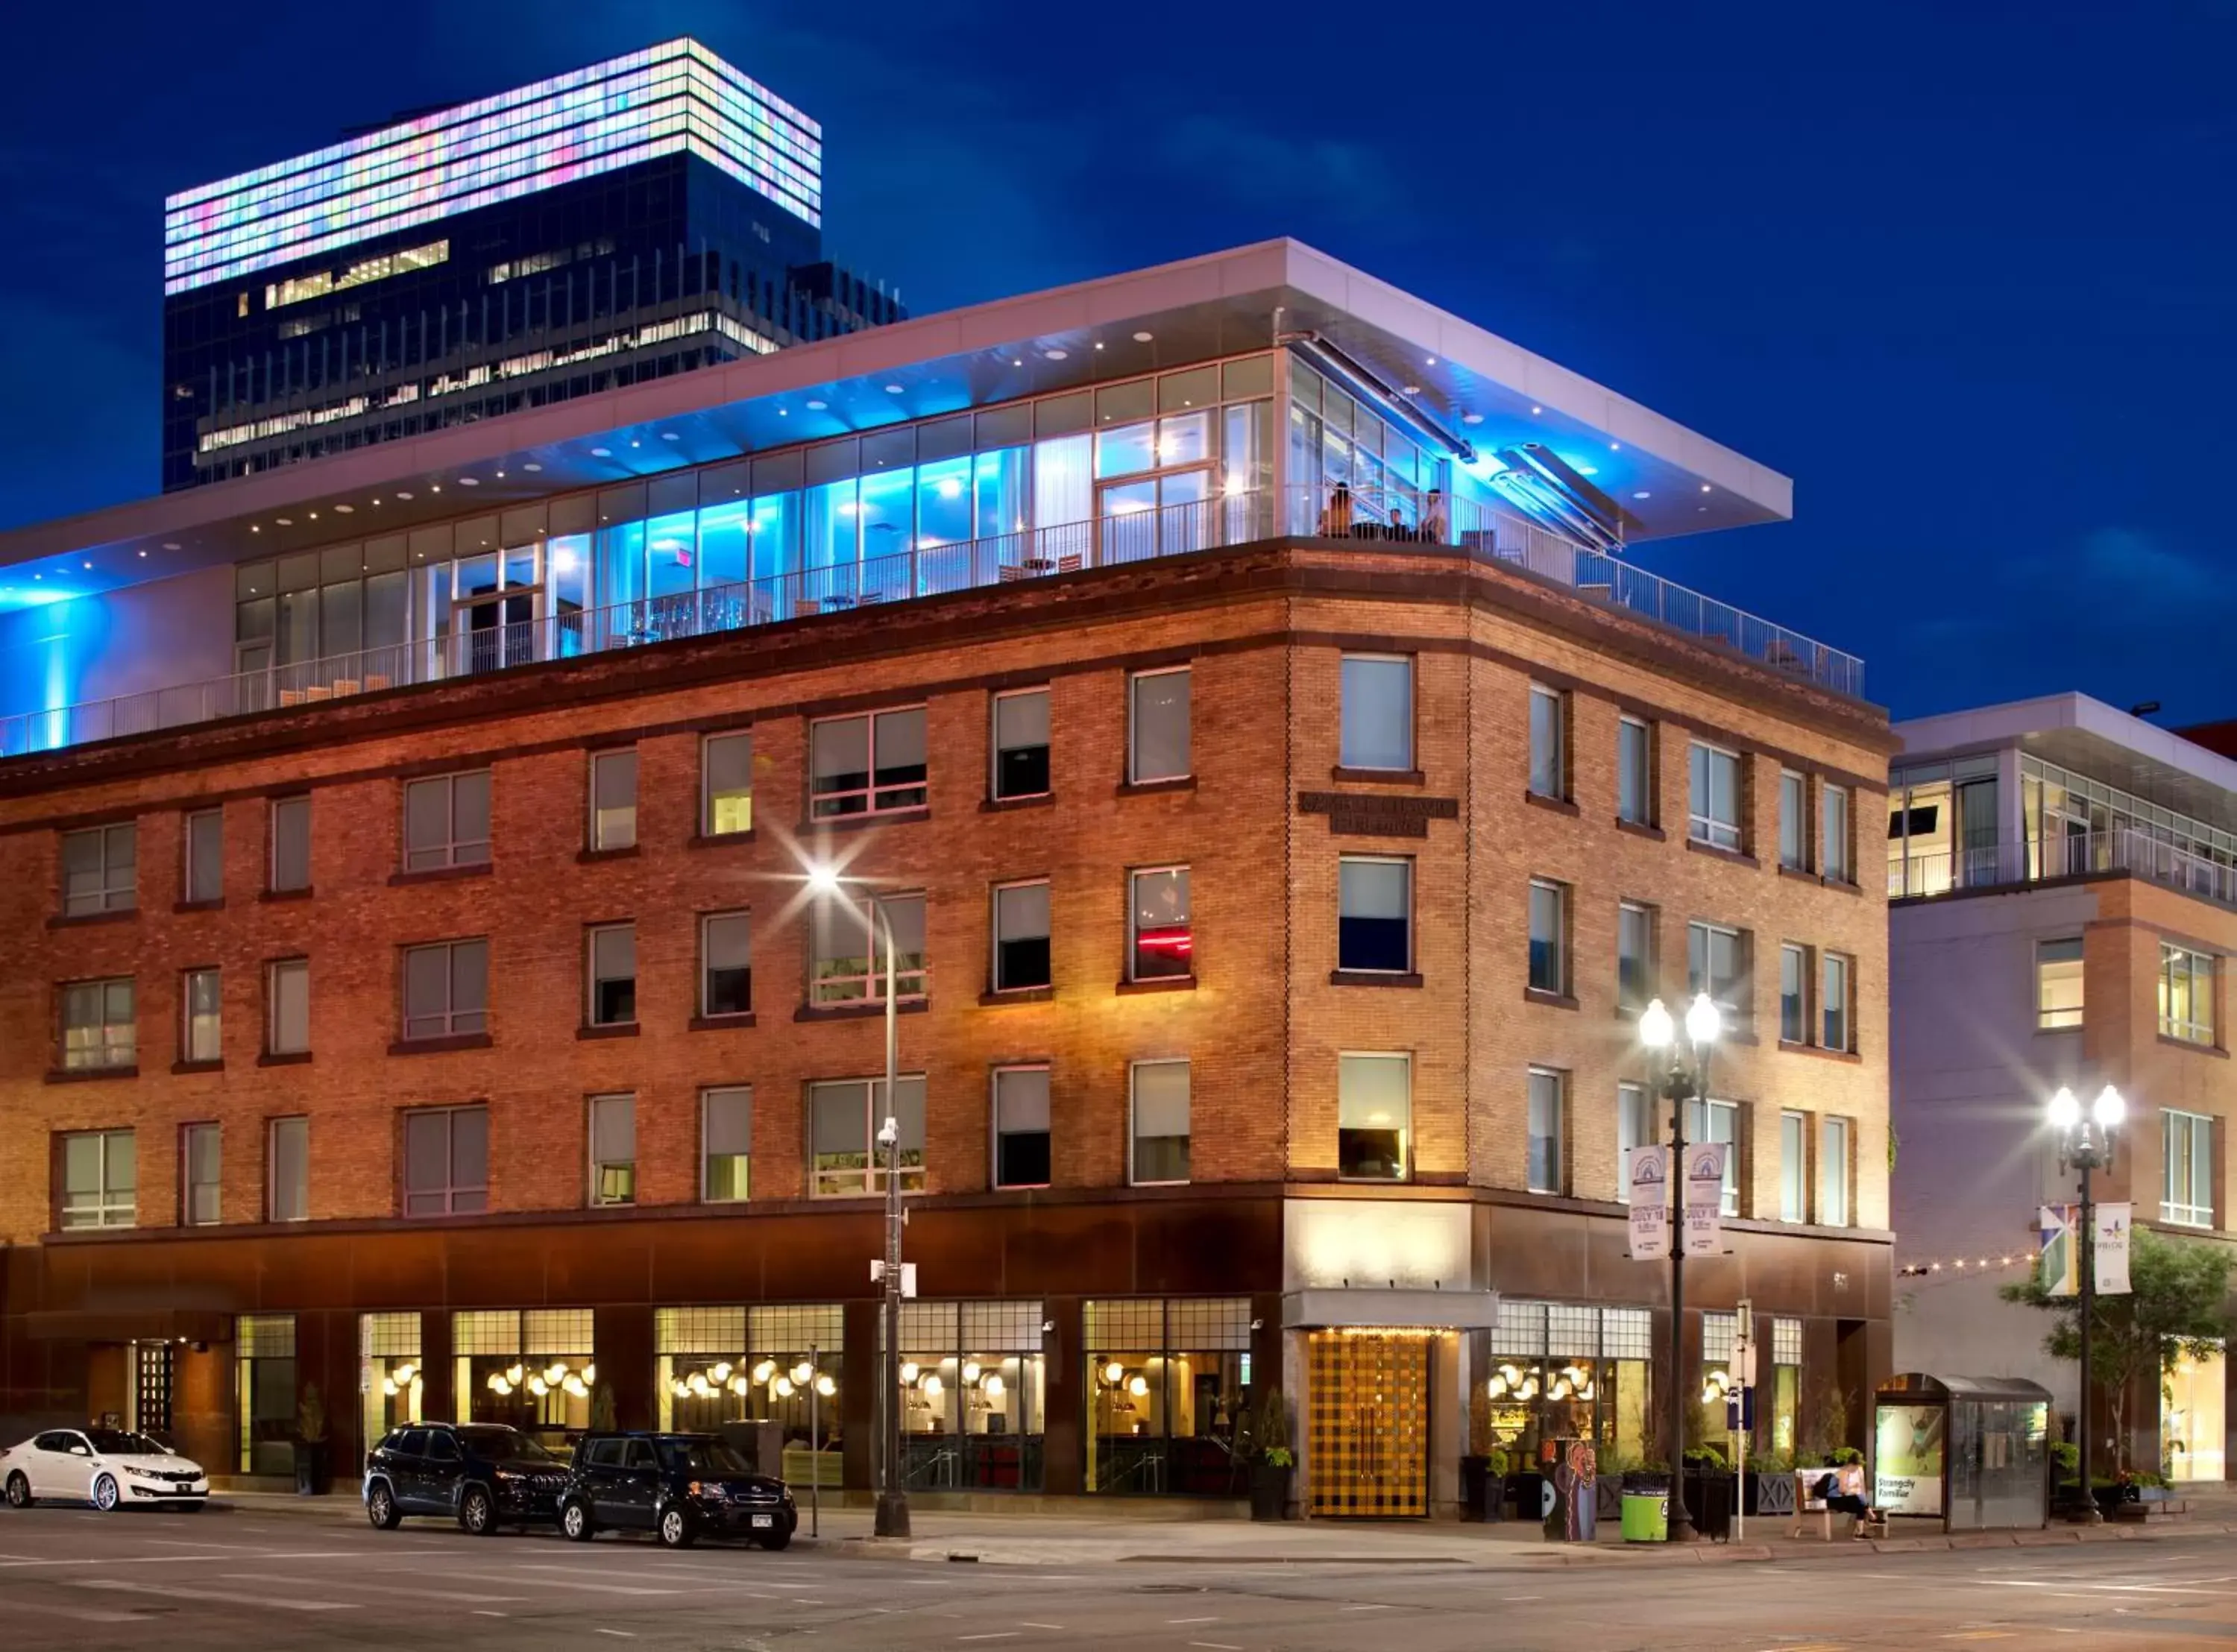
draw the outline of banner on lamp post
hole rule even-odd
[[[2078,1294],[2078,1207],[2069,1204],[2042,1205],[2039,1212],[2040,1258],[2038,1276],[2047,1294],[2053,1297],[2071,1297]]]
[[[1688,1256],[1721,1254],[1721,1208],[1728,1142],[1704,1142],[1687,1146],[1684,1168],[1684,1248]]]
[[[2099,1295],[2130,1293],[2129,1260],[2132,1205],[2124,1203],[2098,1203],[2095,1208],[2095,1228],[2093,1248],[2095,1289]]]
[[[1629,1201],[1629,1254],[1632,1260],[1662,1260],[1669,1255],[1670,1179],[1668,1147],[1647,1144],[1627,1150],[1625,1174]]]

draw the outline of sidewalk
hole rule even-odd
[[[1685,1545],[1627,1544],[1612,1538],[1576,1545],[1546,1542],[1534,1523],[1453,1524],[1158,1520],[918,1511],[907,1543],[874,1538],[867,1508],[823,1510],[819,1538],[810,1537],[806,1508],[794,1547],[857,1558],[1053,1567],[1138,1563],[1177,1565],[1443,1565],[1521,1570],[1581,1566],[1641,1567],[1842,1559],[1964,1550],[2224,1538],[2237,1533],[2237,1501],[2215,1496],[2186,1522],[2163,1525],[2054,1526],[2045,1530],[1893,1537],[1878,1540],[1788,1538],[1785,1520],[1758,1519],[1743,1541]],[[349,1492],[308,1499],[276,1492],[233,1491],[212,1499],[212,1508],[307,1519],[361,1521],[363,1510]]]

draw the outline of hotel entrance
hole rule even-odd
[[[1324,1330],[1308,1335],[1308,1513],[1314,1517],[1419,1517],[1429,1514],[1430,1353],[1437,1333],[1429,1330]]]

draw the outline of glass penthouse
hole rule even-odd
[[[166,201],[163,487],[181,488],[888,322],[902,314],[898,298],[828,263],[822,252],[822,138],[816,122],[692,40],[678,39],[472,102],[418,113],[324,148],[176,194]]]

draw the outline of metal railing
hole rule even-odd
[[[1900,843],[1891,844],[1888,865],[1888,892],[1890,899],[1928,898],[1960,890],[2023,885],[2064,878],[2116,872],[2136,876],[2225,904],[2237,905],[2237,867],[2193,853],[2138,827],[2120,827],[2094,832],[2062,833],[1947,849],[1905,853]]]
[[[506,598],[458,607],[448,634],[0,719],[0,759],[469,676],[518,666],[736,630],[802,616],[861,610],[921,597],[1250,543],[1274,536],[1277,513],[1270,491],[1257,490],[947,544],[671,595],[505,621]],[[1443,505],[1400,504],[1398,519],[1355,517],[1341,538],[1457,546],[1488,562],[1515,566],[1849,695],[1862,694],[1862,661],[1570,542],[1517,516],[1456,499]],[[1312,536],[1323,529],[1320,503],[1297,489],[1286,511],[1290,532]]]

